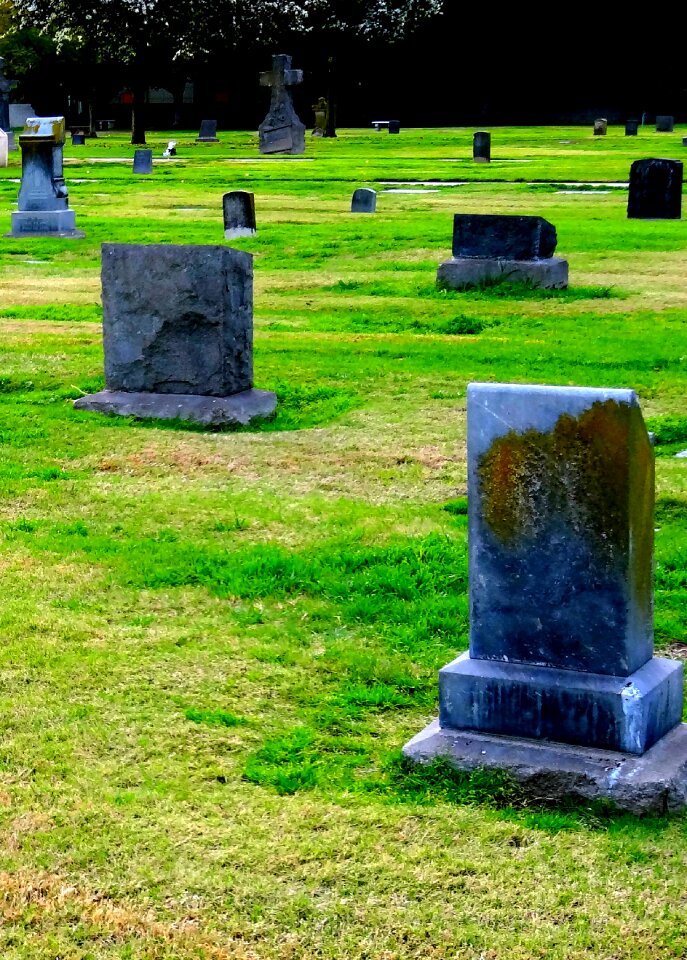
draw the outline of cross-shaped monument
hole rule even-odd
[[[260,84],[271,88],[271,101],[269,111],[259,129],[259,149],[262,154],[279,153],[302,154],[305,150],[305,126],[300,120],[294,110],[291,94],[288,88],[301,83],[303,79],[303,70],[291,69],[291,57],[286,55],[274,55],[271,70],[260,74]]]

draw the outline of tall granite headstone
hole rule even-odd
[[[553,256],[556,246],[556,231],[553,225],[541,217],[529,216],[458,214],[454,215],[453,257],[438,266],[437,281],[440,286],[451,289],[464,289],[497,279],[515,283],[524,283],[543,288],[565,288],[568,284],[568,265],[565,260]]]
[[[219,142],[217,135],[217,119],[203,119],[201,123],[198,137],[196,138],[196,142]]]
[[[640,121],[636,119],[628,119],[625,124],[625,136],[637,136]]]
[[[607,130],[608,124],[606,118],[601,118],[594,121],[593,132],[594,136],[604,136],[607,134]]]
[[[133,174],[149,175],[153,173],[153,153],[152,149],[136,149],[134,153],[132,169]]]
[[[303,82],[303,71],[291,68],[291,57],[286,55],[275,55],[272,62],[272,70],[260,74],[260,84],[271,88],[271,99],[269,111],[259,128],[259,148],[261,153],[266,154],[280,153],[301,154],[305,152],[305,126],[295,113],[291,94],[289,88]]]
[[[18,197],[18,211],[12,213],[12,230],[8,236],[21,237],[32,235],[71,238],[84,237],[83,233],[75,229],[75,211],[68,209],[68,192],[63,173],[63,150],[65,139],[65,122],[63,117],[35,117],[28,119],[19,139],[22,155],[22,179]]]
[[[182,419],[206,425],[222,426],[249,423],[253,418],[270,416],[276,408],[275,394],[253,389],[252,256],[225,246],[104,244],[102,250],[102,292],[106,390],[75,401],[75,408],[142,418]]]
[[[629,809],[656,811],[687,804],[687,725],[682,724],[683,670],[681,662],[653,657],[652,586],[654,455],[634,391],[485,383],[468,387],[468,456],[470,649],[439,672],[440,719],[406,746],[406,753],[419,761],[442,755],[461,768],[495,767],[507,770],[531,789],[545,789],[548,797],[609,797]]]
[[[674,128],[674,117],[666,115],[656,116],[656,132],[673,132]]]
[[[255,202],[254,194],[246,191],[235,191],[224,194],[223,200],[224,239],[231,239],[243,236],[252,236],[256,234],[256,225]]]
[[[683,163],[679,160],[652,158],[635,161],[631,164],[628,200],[628,218],[645,219],[681,219],[681,213],[683,172]]]
[[[351,208],[351,213],[374,213],[376,210],[376,205],[377,195],[375,190],[370,188],[357,188],[352,195]]]
[[[491,133],[487,131],[476,131],[473,136],[473,160],[476,162],[490,162],[491,158]]]

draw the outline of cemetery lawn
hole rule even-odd
[[[687,460],[673,457],[687,446],[687,221],[627,221],[625,183],[632,160],[649,156],[683,157],[682,131],[592,138],[591,127],[493,130],[493,164],[470,162],[471,131],[342,131],[337,141],[308,141],[305,158],[259,159],[253,135],[220,133],[221,144],[194,144],[195,133],[177,134],[179,160],[156,163],[152,177],[131,176],[132,147],[117,133],[66,150],[66,175],[83,240],[3,240],[0,246],[0,566],[2,577],[0,672],[0,955],[7,960],[362,958],[370,960],[681,958],[687,954],[687,816],[637,819],[594,808],[529,808],[503,779],[406,769],[399,748],[436,714],[437,669],[467,647],[465,390],[473,379],[635,388],[657,440],[656,642],[665,656],[687,656]],[[100,242],[222,243],[221,195],[232,188],[255,191],[259,235],[231,243],[255,255],[255,386],[277,390],[277,419],[254,430],[224,433],[106,418],[73,410],[72,399],[103,387],[98,271]],[[543,214],[558,227],[558,253],[570,261],[571,289],[550,293],[496,286],[468,294],[436,291],[435,268],[450,255],[452,215],[456,212]],[[17,197],[18,154],[0,174],[3,231]],[[351,192],[361,185],[380,190],[376,216],[348,214]],[[168,136],[154,135],[150,144],[159,158]]]

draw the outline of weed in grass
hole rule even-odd
[[[247,720],[230,712],[219,710],[205,710],[194,708],[188,708],[185,712],[186,719],[197,724],[220,727],[233,727],[245,724]]]

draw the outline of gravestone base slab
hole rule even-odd
[[[554,289],[564,289],[568,287],[568,262],[558,257],[551,257],[535,260],[511,260],[496,258],[454,257],[440,264],[437,274],[437,282],[442,287],[459,290],[469,288],[490,280],[501,280],[512,283],[525,283],[537,288]]]
[[[413,738],[403,748],[404,755],[414,762],[426,764],[442,758],[456,769],[468,772],[479,769],[505,772],[519,784],[527,798],[534,803],[549,803],[571,800],[578,802],[609,800],[619,809],[640,815],[654,815],[677,811],[687,806],[687,724],[679,724],[642,756],[552,742],[531,740],[441,728],[437,719]]]
[[[74,404],[75,409],[92,411],[112,415],[135,417],[141,419],[178,419],[210,427],[246,426],[255,420],[271,418],[275,412],[277,404],[276,396],[273,392],[256,389],[252,389],[224,397],[201,395],[163,394],[142,392],[104,391],[77,399]]]
[[[75,211],[69,209],[55,210],[18,211],[12,212],[11,217],[12,231],[5,236],[10,237],[43,236],[55,236],[67,238],[82,238],[86,235],[82,232],[75,229]]]
[[[195,142],[204,143],[218,143],[220,142],[219,138],[215,137],[197,137]]]
[[[552,740],[592,747],[642,754],[682,720],[683,668],[679,661],[655,657],[628,676],[623,677],[520,663],[472,658],[465,653],[439,671],[440,720],[443,728],[478,730],[482,733]]]

